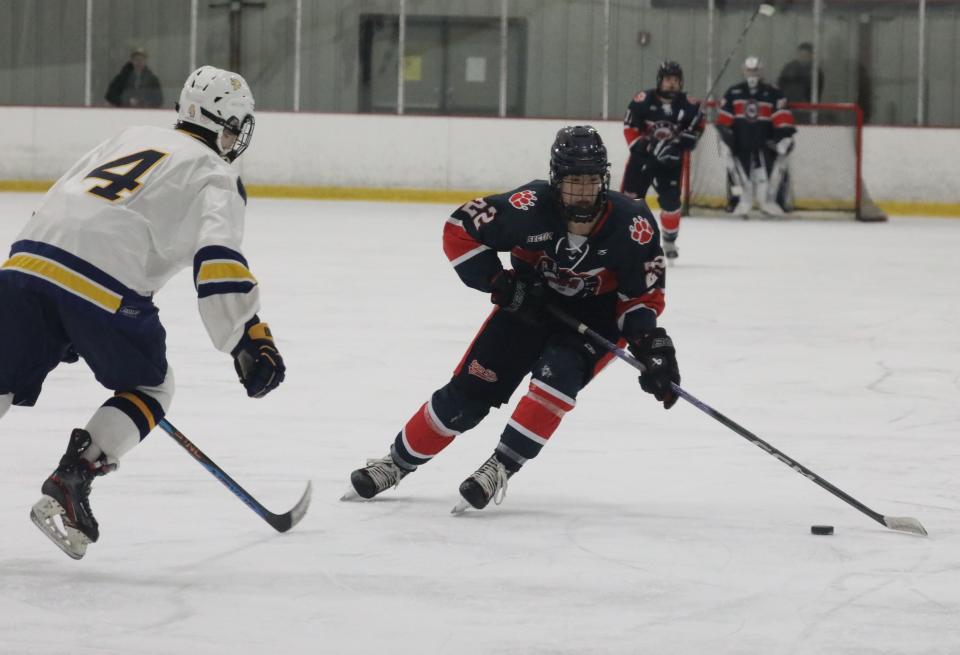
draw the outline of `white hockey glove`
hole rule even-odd
[[[779,156],[785,156],[791,152],[794,145],[794,141],[792,137],[786,137],[779,140],[776,144],[775,149]]]

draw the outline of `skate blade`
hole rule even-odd
[[[86,535],[63,522],[64,511],[59,503],[51,497],[44,495],[31,509],[30,518],[40,531],[45,535],[66,554],[73,559],[78,560],[84,557],[87,547],[90,542]],[[56,521],[57,516],[63,524],[63,530]]]
[[[361,497],[351,485],[342,495],[340,498],[341,501],[359,501],[366,500]]]
[[[459,502],[451,509],[451,514],[456,515],[463,515],[466,511],[472,507],[467,501],[461,498]]]

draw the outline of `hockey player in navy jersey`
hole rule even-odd
[[[0,272],[0,416],[12,405],[31,406],[36,402],[46,375],[62,362],[83,358],[101,384],[114,392],[82,429],[73,429],[66,452],[56,469],[42,485],[42,496],[30,513],[37,526],[72,558],[79,559],[100,532],[88,502],[92,480],[115,469],[120,458],[146,437],[170,407],[175,383],[165,354],[165,332],[151,297],[178,271],[192,265],[201,316],[215,347],[233,356],[235,369],[249,397],[262,397],[283,382],[285,367],[267,325],[259,320],[259,287],[241,252],[246,196],[242,183],[229,164],[248,148],[254,129],[254,100],[246,81],[238,74],[204,65],[189,76],[180,95],[176,128],[130,127],[90,151],[52,186],[19,236]]]
[[[452,379],[432,394],[394,437],[388,454],[351,473],[351,489],[343,498],[370,498],[392,487],[447,447],[458,435],[476,426],[492,408],[507,402],[522,380],[531,373],[529,386],[504,429],[494,453],[459,486],[462,502],[457,509],[478,508],[501,501],[509,478],[540,453],[566,413],[574,408],[578,393],[609,360],[610,356],[549,316],[545,309],[548,304],[571,314],[613,341],[623,340],[646,367],[639,384],[669,408],[676,402],[670,383],[680,381],[674,346],[657,319],[664,307],[664,260],[656,221],[644,203],[608,189],[609,167],[605,145],[591,126],[561,128],[551,148],[550,181],[535,180],[509,192],[474,200],[457,209],[444,225],[443,251],[466,286],[490,294],[495,307],[454,371]],[[504,269],[497,252],[510,252],[512,269]]]
[[[780,187],[786,171],[787,159],[794,146],[795,129],[793,116],[787,107],[787,100],[778,88],[763,81],[761,63],[758,57],[750,56],[744,62],[744,81],[731,87],[725,94],[716,121],[718,132],[727,150],[724,156],[728,159],[728,182],[731,189],[736,189],[740,193],[731,193],[731,200],[738,195],[738,201],[733,209],[733,214],[746,218],[756,202],[762,212],[768,215],[778,216],[783,214],[783,208],[778,202],[778,197],[784,197]]]
[[[677,241],[681,218],[681,175],[684,154],[694,149],[704,129],[705,120],[698,101],[687,96],[683,90],[683,70],[675,61],[664,61],[658,68],[655,88],[639,92],[631,101],[624,119],[624,133],[630,153],[624,173],[621,191],[635,198],[644,198],[652,182],[657,192],[660,209],[660,224],[663,236],[663,248],[668,259],[678,257]]]

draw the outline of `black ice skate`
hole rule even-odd
[[[100,529],[89,505],[89,496],[93,479],[116,469],[116,465],[107,463],[104,455],[95,462],[89,462],[81,456],[92,444],[90,433],[81,429],[74,429],[71,435],[69,445],[57,468],[42,485],[42,497],[31,509],[31,519],[41,531],[69,556],[75,559],[82,559],[89,543],[98,541]],[[59,516],[60,525],[56,520]]]
[[[396,487],[404,477],[415,470],[402,467],[397,464],[392,455],[388,454],[384,458],[367,460],[367,466],[356,470],[351,473],[351,488],[342,496],[340,500],[352,500],[357,498],[370,499],[389,488]]]
[[[508,479],[512,476],[513,472],[506,469],[504,465],[494,454],[476,471],[460,484],[459,490],[462,500],[453,508],[452,513],[461,514],[470,506],[478,510],[486,507],[492,499],[495,504],[500,504],[505,497]]]

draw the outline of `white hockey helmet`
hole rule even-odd
[[[240,156],[250,144],[254,128],[254,100],[251,90],[243,77],[236,73],[209,66],[202,66],[192,73],[187,79],[181,92],[177,106],[178,121],[191,124],[208,130],[214,134],[216,147],[221,155],[231,161]],[[224,150],[221,141],[221,136],[225,130],[237,135],[236,141],[231,148]]]
[[[762,63],[759,57],[755,56],[749,56],[744,60],[743,73],[749,87],[752,89],[756,88],[762,78]]]

